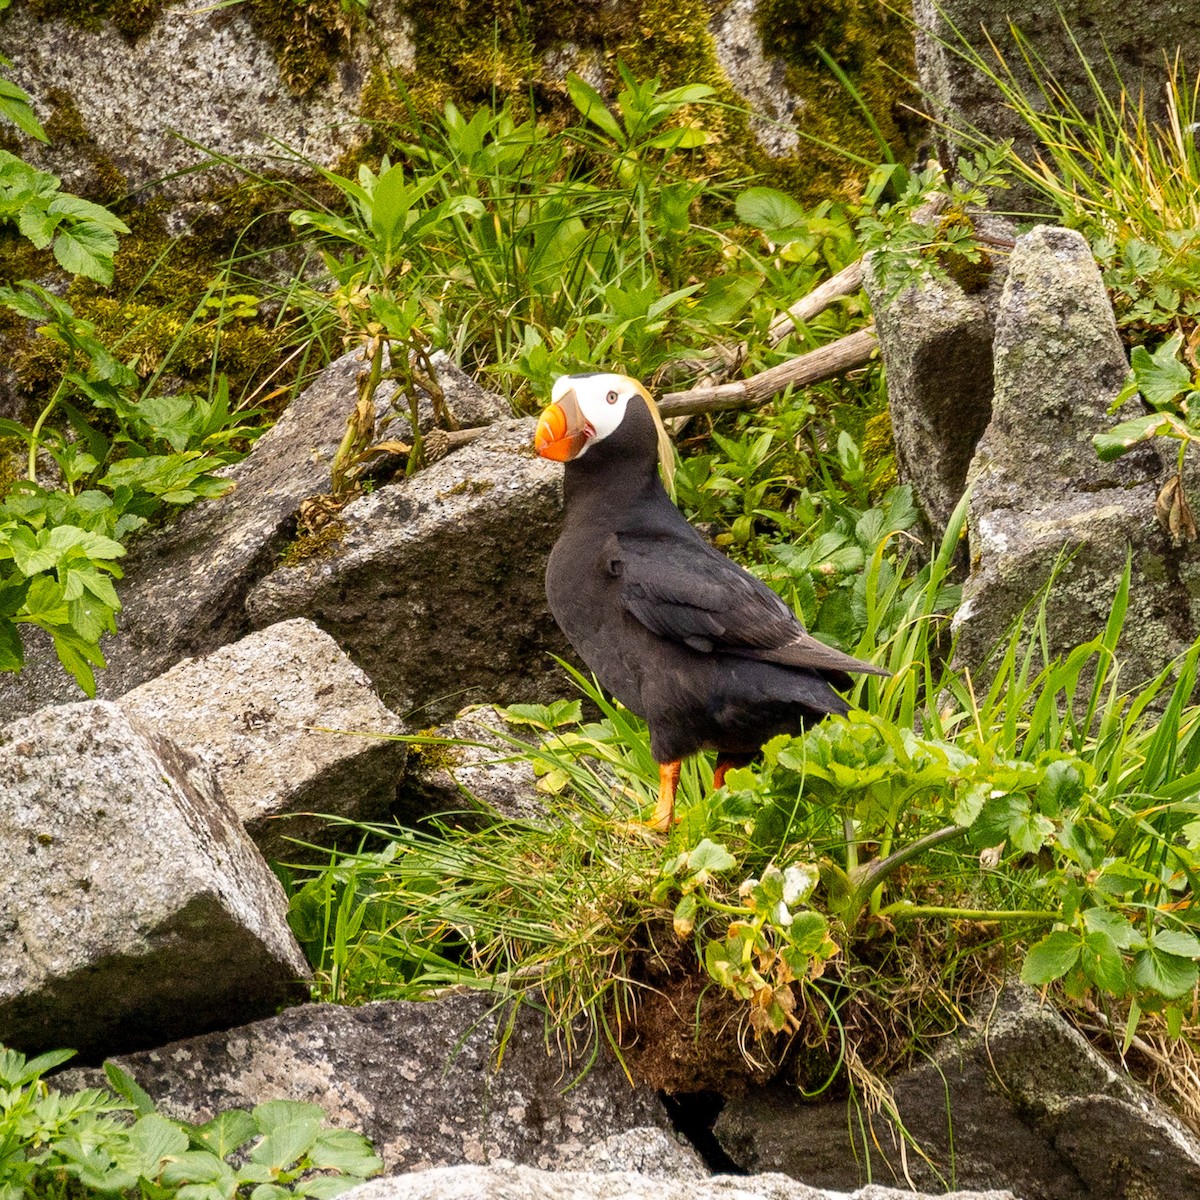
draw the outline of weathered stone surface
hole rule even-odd
[[[479,802],[506,817],[517,819],[539,819],[547,811],[536,791],[537,779],[529,762],[514,756],[520,751],[511,740],[520,736],[520,729],[508,724],[495,707],[482,706],[465,710],[450,723],[433,731],[434,736],[464,743],[453,746],[414,747],[398,800],[397,815],[401,820],[414,820],[426,815],[474,810]]]
[[[250,628],[244,601],[252,585],[275,566],[280,552],[295,534],[295,515],[302,499],[329,490],[331,465],[356,396],[356,379],[364,364],[356,351],[332,362],[290,406],[244,461],[227,470],[237,487],[221,498],[190,507],[172,524],[133,543],[123,565],[126,577],[117,587],[124,607],[119,617],[119,634],[104,640],[108,669],[98,672],[97,695],[115,698],[165,671],[185,657],[208,653],[244,635]],[[20,674],[0,676],[0,719],[8,720],[44,705],[80,699],[80,692],[58,663],[48,639],[35,629],[26,636],[26,667]],[[475,385],[442,357],[438,373],[463,424],[487,423],[498,412],[499,399]],[[389,408],[393,387],[380,389],[380,413]]]
[[[119,704],[130,716],[212,766],[225,798],[266,858],[297,862],[312,856],[293,841],[324,845],[336,841],[339,829],[313,814],[329,814],[357,821],[379,821],[389,816],[406,756],[404,744],[387,738],[357,735],[401,733],[401,723],[372,691],[369,679],[345,657],[331,638],[306,619],[294,619],[250,635],[211,654],[186,660],[120,698]]]
[[[925,1064],[890,1080],[903,1125],[933,1163],[910,1150],[904,1162],[914,1185],[935,1190],[951,1174],[960,1187],[1005,1186],[1024,1200],[1159,1200],[1200,1193],[1200,1145],[1175,1117],[1124,1076],[1119,1076],[1085,1039],[1027,989],[1013,986],[1003,992],[994,1014],[982,1009],[979,1019]],[[901,1186],[899,1134],[881,1114],[871,1118],[875,1138],[850,1138],[859,1121],[843,1104],[804,1104],[796,1094],[769,1088],[729,1103],[714,1130],[724,1150],[749,1171],[780,1170],[822,1187],[851,1188],[864,1176],[869,1155],[874,1178],[894,1178]]]
[[[1116,98],[1119,86],[1107,64],[1113,61],[1130,96],[1143,98],[1150,120],[1163,120],[1164,62],[1173,60],[1180,48],[1185,56],[1200,38],[1200,10],[1188,0],[1144,0],[1068,9],[1027,0],[998,6],[991,0],[914,0],[913,15],[918,27],[917,58],[919,82],[934,116],[958,127],[985,131],[990,138],[1011,138],[1033,158],[1033,139],[992,83],[963,57],[960,32],[993,71],[1001,73],[984,31],[993,38],[1037,108],[1044,107],[1034,79],[1024,70],[1021,55],[1008,30],[1013,24],[1029,39],[1040,58],[1038,77],[1043,83],[1050,77],[1085,114],[1097,107],[1087,71],[1092,70],[1111,100]],[[1028,206],[1031,194],[1005,193],[1007,205],[1019,212]]]
[[[399,1171],[466,1163],[514,1162],[544,1168],[568,1168],[604,1140],[647,1128],[671,1129],[661,1101],[648,1088],[631,1089],[614,1057],[606,1051],[577,1085],[571,1086],[576,1072],[547,1047],[542,1016],[528,1007],[521,1009],[504,1051],[502,1070],[493,1070],[497,1040],[507,1029],[507,1013],[494,1011],[495,998],[474,992],[426,1002],[380,1002],[354,1008],[325,1004],[304,1006],[235,1030],[116,1059],[172,1115],[187,1120],[206,1121],[222,1108],[250,1106],[271,1099],[286,1098],[320,1103],[332,1124],[358,1129],[373,1140],[388,1169]],[[99,1080],[98,1072],[71,1072],[62,1086],[88,1086]],[[680,1172],[694,1174],[694,1156],[679,1150]]]
[[[150,1044],[259,1016],[298,996],[297,982],[308,969],[286,923],[286,902],[281,888],[202,768],[166,739],[139,725],[112,703],[88,702],[40,712],[0,730],[0,951],[0,1042],[28,1051],[70,1046],[86,1054]]]
[[[717,59],[729,79],[755,115],[751,118],[750,127],[760,146],[771,156],[782,157],[796,153],[801,140],[795,129],[795,116],[800,100],[787,86],[787,64],[781,59],[768,56],[764,51],[755,0],[732,0],[717,6],[709,26]]]
[[[205,173],[188,171],[214,151],[250,166],[275,171],[304,170],[303,162],[280,155],[280,142],[311,161],[330,166],[361,137],[357,114],[376,38],[396,66],[411,63],[412,47],[396,9],[385,5],[372,14],[372,36],[359,36],[327,80],[305,97],[296,96],[283,79],[271,48],[256,31],[244,6],[168,4],[146,35],[128,40],[107,22],[87,32],[68,20],[40,20],[29,5],[17,4],[3,15],[3,43],[14,64],[11,77],[30,94],[43,119],[51,112],[50,96],[57,91],[72,98],[97,154],[126,176],[130,189],[163,179],[162,188],[173,196],[197,195],[212,184]],[[68,190],[88,190],[87,163],[68,139],[50,147],[29,147],[31,157],[61,176]]]
[[[307,615],[333,636],[368,673],[387,705],[403,714],[419,708],[422,720],[447,719],[473,698],[502,702],[540,699],[562,692],[562,680],[547,652],[569,653],[546,609],[543,585],[545,562],[560,525],[560,467],[537,457],[532,449],[533,421],[502,422],[471,444],[407,480],[397,481],[351,503],[340,514],[345,534],[327,557],[276,570],[253,589],[246,606],[258,627],[297,615]]]
[[[1139,410],[1131,403],[1115,417],[1106,412],[1127,375],[1127,364],[1100,275],[1081,235],[1059,228],[1039,227],[1017,240],[996,321],[994,412],[971,467],[970,537],[972,571],[957,618],[959,662],[976,670],[1066,554],[1071,565],[1059,575],[1046,612],[1051,651],[1063,652],[1101,632],[1109,616],[1113,593],[1130,549],[1133,555],[1133,583],[1122,652],[1130,668],[1121,683],[1132,686],[1153,675],[1194,639],[1198,624],[1194,593],[1200,580],[1200,551],[1174,549],[1157,524],[1153,503],[1165,477],[1158,449],[1148,444],[1107,465],[1097,457],[1091,436]]]
[[[863,285],[872,306],[882,356],[887,372],[888,401],[901,480],[912,483],[917,499],[936,538],[941,536],[965,488],[967,473],[978,442],[991,417],[993,384],[992,351],[995,314],[1007,270],[1007,255],[997,256],[986,286],[970,293],[951,280],[932,280],[920,288],[912,286],[893,298],[884,293],[872,254],[864,266]],[[979,217],[978,228],[994,236],[1010,236],[1013,231],[997,218]]]
[[[428,1170],[369,1181],[346,1194],[356,1200],[933,1200],[928,1196],[871,1185],[850,1195],[819,1190],[780,1175],[715,1176],[705,1180],[664,1180],[637,1173],[604,1174],[572,1171],[554,1173],[525,1167],[471,1167],[463,1166]],[[1016,1200],[1007,1191],[955,1192],[943,1195],[940,1200]]]

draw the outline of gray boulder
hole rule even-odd
[[[547,612],[543,584],[545,562],[560,525],[560,466],[535,456],[532,420],[499,423],[474,442],[410,478],[392,483],[347,505],[340,513],[344,534],[323,558],[277,569],[255,586],[246,603],[252,622],[259,627],[296,616],[308,616],[328,632],[365,669],[388,706],[401,713],[420,711],[422,720],[448,719],[472,698],[501,702],[550,698],[563,688],[550,652],[567,654],[567,646]]]
[[[201,766],[165,738],[145,729],[111,703],[88,702],[40,712],[0,730],[0,921],[0,1040],[27,1052],[70,1046],[86,1054],[150,1044],[263,1015],[303,995],[308,968],[287,926],[284,892]]]
[[[381,735],[402,733],[402,723],[378,700],[365,674],[351,663],[327,634],[305,619],[280,623],[199,658],[189,659],[120,698],[119,705],[131,717],[212,766],[224,796],[264,856],[272,860],[305,861],[314,855],[294,842],[324,845],[359,836],[342,833],[317,813],[368,823],[389,817],[406,757],[406,745]]]
[[[1152,676],[1194,639],[1198,627],[1194,596],[1200,583],[1200,555],[1194,547],[1177,552],[1157,524],[1154,502],[1165,476],[1159,450],[1148,444],[1107,465],[1097,457],[1091,436],[1139,410],[1132,403],[1115,417],[1106,413],[1129,370],[1099,272],[1081,235],[1068,230],[1040,226],[1017,240],[996,321],[994,414],[971,466],[970,535],[971,572],[956,621],[959,663],[987,674],[981,664],[1060,563],[1070,563],[1059,574],[1046,611],[1051,652],[1061,653],[1101,632],[1109,616],[1113,593],[1129,552],[1133,554],[1133,586],[1121,653],[1131,670],[1121,681],[1132,686]]]
[[[369,1181],[345,1194],[353,1200],[933,1200],[929,1196],[870,1185],[850,1195],[820,1190],[780,1175],[715,1176],[701,1182],[694,1179],[668,1180],[637,1173],[605,1174],[573,1171],[549,1172],[521,1166],[493,1167],[464,1166],[428,1170]],[[956,1192],[944,1194],[940,1200],[1016,1200],[1008,1191]]]
[[[995,315],[1007,270],[1007,255],[996,255],[985,285],[969,292],[951,279],[930,280],[921,287],[911,286],[893,298],[882,288],[876,255],[870,255],[863,271],[863,287],[872,305],[880,350],[887,372],[888,399],[900,478],[911,485],[935,537],[940,538],[963,492],[975,447],[991,419],[993,386],[992,349]],[[975,222],[980,230],[996,236],[1008,236],[1014,231],[998,219],[981,217]]]
[[[170,1116],[200,1122],[229,1107],[248,1107],[278,1097],[321,1104],[330,1123],[364,1132],[390,1171],[409,1171],[462,1163],[519,1163],[547,1169],[566,1169],[591,1154],[596,1144],[649,1128],[671,1132],[663,1104],[649,1088],[632,1089],[614,1057],[603,1047],[594,1066],[576,1083],[575,1074],[585,1064],[566,1065],[547,1042],[541,1013],[521,1007],[504,1048],[501,1070],[494,1069],[499,1040],[508,1033],[507,1011],[498,997],[466,992],[426,1002],[380,1002],[352,1008],[326,1004],[302,1006],[248,1026],[114,1059],[149,1092]],[[682,1175],[695,1176],[695,1155],[670,1139],[668,1145]],[[60,1086],[82,1087],[102,1083],[98,1072],[70,1072]]]
[[[547,811],[536,790],[537,780],[530,762],[517,756],[521,747],[513,744],[522,731],[506,722],[499,710],[488,705],[463,710],[452,722],[431,731],[436,738],[454,740],[459,745],[414,745],[397,806],[398,817],[409,822],[431,814],[474,813],[481,805],[511,819],[536,820],[544,816]]]
[[[169,669],[183,658],[206,654],[244,635],[251,627],[244,606],[251,587],[276,566],[280,554],[295,537],[297,509],[305,498],[327,492],[331,485],[330,468],[355,400],[357,378],[364,365],[357,351],[346,354],[322,371],[258,442],[248,457],[225,472],[237,485],[226,496],[189,507],[174,523],[134,541],[122,565],[126,576],[117,588],[124,607],[118,618],[119,633],[103,641],[108,667],[97,673],[97,696],[116,697]],[[47,637],[34,629],[26,637],[26,666],[20,674],[0,676],[0,719],[11,719],[45,705],[80,699],[80,691],[59,664]],[[443,357],[437,360],[437,373],[462,424],[488,423],[500,411],[498,398],[478,387]],[[379,412],[387,411],[395,388],[380,389]]]
[[[1200,1145],[1173,1115],[1109,1064],[1082,1036],[1027,989],[1013,986],[1002,993],[994,1012],[981,1011],[980,1018],[927,1062],[889,1081],[904,1128],[921,1149],[904,1156],[904,1170],[915,1186],[936,1190],[948,1178],[965,1187],[1005,1186],[1024,1200],[1163,1200],[1200,1194]],[[773,1087],[729,1102],[714,1128],[723,1149],[749,1171],[780,1170],[822,1187],[852,1189],[867,1173],[903,1184],[900,1133],[882,1113],[870,1115],[871,1134],[851,1136],[868,1117],[840,1103],[805,1104],[795,1093]]]
[[[963,38],[994,74],[1003,74],[986,38],[991,37],[1015,72],[1018,85],[1040,107],[1045,107],[1036,84],[1052,80],[1087,115],[1098,107],[1088,75],[1092,71],[1110,100],[1116,100],[1119,87],[1109,63],[1115,66],[1129,96],[1143,100],[1148,120],[1164,120],[1164,66],[1181,48],[1185,56],[1200,38],[1200,9],[1191,4],[1175,4],[1166,9],[1156,0],[1133,0],[1129,3],[1066,8],[1025,0],[998,6],[990,0],[914,0],[913,16],[917,26],[917,62],[919,81],[931,114],[955,128],[984,130],[990,138],[1012,138],[1030,162],[1036,150],[1032,138],[991,81],[963,53]],[[1009,30],[1013,24],[1029,39],[1040,59],[1036,80],[1029,74]],[[1033,193],[1006,193],[1006,204],[1021,212],[1029,207]]]
[[[280,143],[295,147],[306,159],[330,166],[362,137],[357,116],[376,38],[396,66],[411,63],[412,45],[399,14],[385,6],[371,16],[373,37],[341,38],[328,29],[330,46],[341,45],[345,56],[319,88],[298,96],[282,75],[277,56],[255,27],[248,6],[197,6],[168,4],[141,37],[129,38],[107,21],[85,31],[68,19],[46,19],[31,5],[17,5],[4,15],[3,39],[16,82],[32,95],[44,119],[48,114],[47,96],[57,91],[69,95],[94,146],[94,157],[112,163],[134,189],[152,182],[172,196],[196,196],[212,186],[209,174],[188,169],[211,159],[206,150],[258,168],[306,173],[304,159],[279,154]],[[86,191],[91,183],[84,157],[69,139],[56,146],[30,148],[39,164],[60,174],[69,190]]]

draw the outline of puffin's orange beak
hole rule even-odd
[[[565,393],[557,403],[552,403],[541,413],[535,433],[535,450],[541,456],[558,462],[567,462],[579,454],[592,431],[579,408],[573,389]]]

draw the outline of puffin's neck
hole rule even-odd
[[[566,523],[574,525],[612,524],[614,518],[632,509],[649,514],[663,505],[674,508],[660,481],[656,462],[602,453],[603,447],[595,446],[585,457],[567,463],[564,473],[564,518]]]

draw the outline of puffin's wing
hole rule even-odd
[[[701,652],[722,651],[760,660],[819,671],[888,673],[822,643],[809,635],[783,600],[766,585],[700,539],[686,540],[670,535],[620,533],[611,539],[608,556],[610,570],[621,577],[621,598],[626,611],[657,635],[684,643]]]

